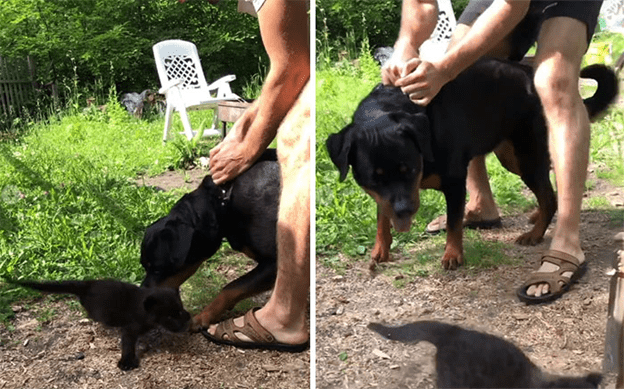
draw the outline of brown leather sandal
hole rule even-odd
[[[580,264],[577,258],[573,256],[563,252],[555,250],[549,250],[544,252],[541,259],[541,263],[548,262],[560,267],[552,272],[542,272],[536,271],[531,274],[529,278],[517,291],[517,295],[520,300],[528,304],[541,303],[552,301],[560,297],[567,292],[573,283],[580,278],[585,271],[585,264]],[[539,296],[529,296],[526,292],[529,286],[546,283],[550,286],[547,294]],[[567,272],[572,273],[572,277],[562,276]]]
[[[254,312],[260,308],[253,308],[244,315],[244,325],[239,327],[235,324],[233,317],[218,324],[214,335],[208,333],[206,329],[199,330],[208,340],[218,344],[233,346],[238,348],[251,349],[273,350],[289,352],[302,352],[309,348],[309,341],[299,344],[288,344],[279,342],[256,320]],[[243,334],[252,341],[241,340],[236,334]]]

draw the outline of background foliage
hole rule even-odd
[[[158,80],[151,47],[157,42],[167,39],[181,39],[191,41],[197,45],[206,77],[211,80],[225,74],[234,73],[238,78],[238,87],[260,70],[258,63],[266,60],[260,38],[257,20],[251,16],[237,13],[235,1],[222,1],[215,6],[211,5],[205,0],[189,0],[183,3],[173,0],[129,0],[123,1],[101,0],[5,0],[0,3],[0,56],[13,57],[34,56],[38,65],[38,81],[43,84],[77,78],[81,86],[92,84],[96,80],[100,80],[108,86],[114,84],[119,92],[138,91],[148,88],[157,88]]]
[[[335,51],[334,56],[338,58],[354,51],[354,47],[349,46],[354,42],[360,42],[368,38],[372,50],[380,47],[393,45],[398,35],[400,24],[401,6],[402,2],[398,0],[379,0],[375,1],[365,0],[316,0],[316,13],[317,39],[321,39],[322,35],[326,34],[322,39],[331,47],[344,49]],[[451,0],[456,18],[458,17],[466,6],[469,0]]]

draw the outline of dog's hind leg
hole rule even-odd
[[[523,175],[522,174],[519,165],[518,159],[516,158],[515,151],[513,145],[510,141],[502,141],[494,150],[494,152],[502,166],[506,168],[509,171],[519,176]],[[529,224],[535,224],[541,217],[541,213],[540,209],[536,209],[529,217]]]
[[[232,308],[241,300],[271,289],[274,285],[277,271],[276,259],[260,259],[258,264],[254,269],[226,285],[210,304],[204,308],[202,312],[194,317],[192,321],[192,330],[197,331],[202,328],[207,328],[209,325],[218,321],[223,313]]]
[[[523,245],[535,245],[542,241],[545,233],[556,211],[557,207],[556,197],[550,182],[547,169],[536,169],[536,170],[522,175],[521,178],[536,196],[538,203],[538,211],[530,217],[534,219],[534,224],[531,230],[521,235],[516,239],[516,243]]]
[[[531,216],[534,222],[533,228],[529,231],[521,235],[516,239],[516,243],[523,245],[535,245],[542,241],[545,233],[557,209],[557,202],[555,194],[549,178],[550,162],[549,155],[545,139],[535,138],[535,142],[526,142],[526,136],[521,140],[518,139],[515,143],[515,156],[517,161],[517,165],[521,172],[520,176],[523,181],[536,196],[538,203],[538,209],[536,213]],[[534,126],[544,126],[543,121],[538,121]]]

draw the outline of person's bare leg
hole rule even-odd
[[[310,84],[304,90],[300,99],[288,116],[278,132],[277,146],[282,178],[282,192],[278,220],[278,273],[274,290],[267,304],[256,312],[256,319],[281,342],[296,344],[309,340],[309,330],[305,320],[309,296],[310,274],[310,203],[312,167],[310,158],[311,136],[313,131],[310,118],[310,108],[314,98]]]
[[[575,257],[582,263],[585,259],[580,244],[580,214],[588,161],[590,130],[588,115],[578,91],[578,76],[582,57],[587,48],[586,29],[585,24],[575,19],[564,17],[548,19],[543,23],[538,41],[538,49],[536,57],[535,85],[542,102],[548,127],[549,146],[557,183],[557,197],[558,203],[557,218],[550,249],[564,252]],[[531,285],[527,290],[528,295],[537,297],[549,293],[549,284]],[[558,266],[545,262],[538,271],[547,272],[557,270]]]
[[[297,101],[280,126],[277,136],[277,147],[282,179],[282,185],[277,229],[278,251],[278,267],[276,283],[272,294],[266,305],[255,312],[256,320],[281,343],[300,344],[309,340],[309,331],[306,318],[309,294],[310,274],[310,184],[312,169],[310,158],[310,143],[312,131],[310,116],[310,108],[314,98],[309,82],[302,92]],[[244,324],[243,317],[234,319],[234,324],[239,327]],[[250,341],[244,334],[235,333],[241,341]],[[213,324],[208,331],[214,335],[217,326]]]
[[[491,221],[499,218],[499,214],[489,182],[485,161],[485,156],[479,156],[472,159],[468,166],[468,172],[466,186],[469,196],[469,200],[465,209],[465,220],[478,220]]]

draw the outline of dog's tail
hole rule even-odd
[[[437,346],[454,331],[461,331],[461,328],[449,324],[433,321],[421,321],[394,327],[390,327],[377,323],[369,323],[368,328],[378,333],[386,339],[399,341],[405,343],[412,343],[422,341],[427,341]]]
[[[66,294],[73,294],[79,296],[84,296],[88,291],[91,286],[91,282],[87,281],[48,281],[44,282],[26,281],[19,281],[11,280],[8,282],[15,284],[34,289],[44,292]]]
[[[580,78],[589,78],[597,81],[598,87],[594,95],[584,100],[590,119],[594,117],[604,110],[614,101],[618,94],[618,78],[614,71],[602,64],[594,64],[582,69],[580,73]]]

